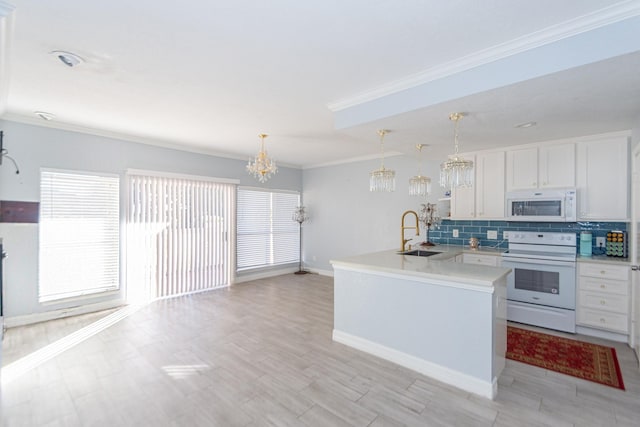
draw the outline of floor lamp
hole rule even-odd
[[[302,223],[308,220],[308,216],[306,212],[306,208],[303,206],[297,206],[292,216],[293,221],[299,222],[299,252],[300,250],[299,257],[299,270],[294,273],[296,274],[307,274],[307,271],[303,270],[302,265]]]

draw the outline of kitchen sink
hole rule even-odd
[[[411,250],[411,251],[400,253],[403,255],[419,256],[426,257],[439,254],[442,252],[429,251],[423,250]]]

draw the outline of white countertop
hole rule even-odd
[[[630,265],[630,258],[614,257],[604,255],[600,255],[584,256],[578,255],[577,260],[579,262],[586,262],[606,264],[619,265]]]
[[[468,287],[477,287],[477,290],[491,291],[496,282],[508,274],[510,269],[506,268],[474,265],[451,262],[450,258],[463,253],[463,247],[439,245],[434,247],[421,247],[420,250],[441,252],[441,254],[425,257],[399,254],[397,250],[390,250],[353,256],[331,261],[333,267],[339,267],[399,275],[428,280],[436,280],[442,282],[448,282],[455,286]],[[473,251],[473,253],[482,253],[482,251]]]
[[[464,253],[500,256],[508,250],[505,248],[498,248],[482,246],[477,249],[472,249],[468,246],[464,245],[457,245],[437,244],[434,246],[422,246],[419,244],[412,245],[410,250],[420,250],[453,253],[457,255]]]

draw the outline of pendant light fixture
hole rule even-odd
[[[274,160],[268,157],[267,153],[264,147],[264,139],[269,135],[265,134],[258,134],[261,141],[260,151],[256,156],[254,160],[250,160],[246,167],[247,171],[262,183],[266,182],[270,177],[276,173],[278,169]]]
[[[431,191],[431,178],[421,175],[422,163],[422,154],[421,156],[422,149],[427,144],[417,144],[416,147],[419,152],[419,164],[418,175],[414,176],[409,179],[409,195],[414,196],[424,196],[428,195]]]
[[[473,184],[473,162],[459,157],[458,152],[458,121],[464,117],[464,113],[451,113],[449,119],[455,122],[454,131],[454,154],[446,161],[441,164],[440,173],[440,185],[448,190],[456,187],[471,187]]]
[[[380,137],[381,153],[381,165],[380,169],[375,170],[370,173],[370,191],[374,192],[390,192],[395,191],[395,172],[396,171],[384,168],[384,136],[390,131],[382,129],[377,131]]]

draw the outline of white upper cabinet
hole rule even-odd
[[[628,176],[629,146],[626,136],[584,142],[577,144],[577,158],[578,220],[597,221],[629,221],[629,180]]]
[[[538,147],[519,149],[507,151],[506,178],[506,187],[507,191],[525,189],[534,189],[538,188]]]
[[[506,179],[506,191],[546,188],[574,187],[576,183],[575,176],[575,143],[565,143],[561,144],[552,144],[526,148],[507,150]]]
[[[539,147],[539,188],[553,188],[576,187],[575,170],[575,144],[571,143],[561,144],[547,145]]]
[[[478,153],[476,157],[476,218],[481,219],[503,219],[505,215],[505,151],[496,152]]]
[[[464,188],[460,187],[451,189],[451,219],[475,219],[476,213],[475,203],[475,198],[477,183],[477,179],[474,179],[473,187]],[[474,173],[477,173],[476,168],[477,168],[475,155],[466,153],[461,155],[465,160],[469,160],[474,162]]]
[[[475,182],[474,187],[462,188],[453,188],[451,194],[451,219],[475,219]]]
[[[466,154],[461,156],[466,159],[474,161],[474,168],[475,180],[472,188],[453,188],[451,199],[451,219],[503,219],[505,214],[504,208],[505,200],[505,151],[498,152],[481,152],[474,156]]]

